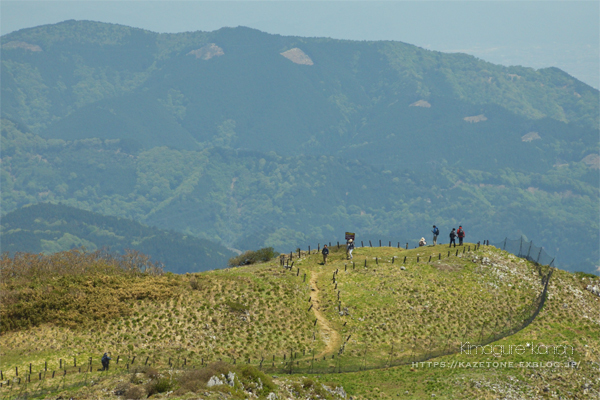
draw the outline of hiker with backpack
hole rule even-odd
[[[102,370],[105,371],[105,370],[108,371],[109,367],[109,363],[111,359],[111,357],[109,357],[107,353],[104,353],[104,354],[101,360],[102,366],[103,367]]]
[[[439,228],[437,228],[434,224],[433,226],[433,231],[432,229],[433,237],[433,245],[435,246],[437,243],[437,238],[439,234]]]
[[[323,260],[323,265],[327,265],[326,264],[327,257],[329,253],[329,250],[326,244],[325,243],[322,250]]]
[[[450,239],[450,243],[449,247],[453,247],[452,246],[453,243],[455,248],[456,247],[456,243],[455,239],[457,235],[456,236],[455,228],[452,228],[452,230],[449,235]]]
[[[464,230],[463,230],[462,226],[459,226],[459,228],[457,232],[457,235],[459,239],[459,246],[462,246],[463,244],[463,240],[466,235]]]
[[[346,247],[347,253],[347,259],[352,260],[353,256],[352,257],[352,252],[354,249],[354,243],[353,239],[349,239],[347,243],[347,249]]]

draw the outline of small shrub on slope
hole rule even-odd
[[[257,263],[266,262],[272,259],[279,254],[274,251],[273,247],[268,247],[253,251],[249,250],[240,255],[236,257],[231,258],[228,263],[230,267],[255,264]]]

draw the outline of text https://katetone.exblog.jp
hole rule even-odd
[[[528,343],[524,345],[472,345],[468,342],[461,344],[460,355],[475,356],[473,355],[499,357],[513,355],[530,355],[543,357],[546,356],[571,356],[576,352],[572,346],[562,345],[555,346],[551,345]],[[469,368],[578,368],[580,362],[570,360],[568,361],[544,360],[543,359],[536,361],[522,361],[518,362],[504,361],[443,361],[437,362],[433,361],[415,362],[411,363],[412,368],[448,368],[452,369]]]

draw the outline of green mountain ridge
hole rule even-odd
[[[523,235],[555,254],[564,268],[593,272],[598,266],[598,181],[598,92],[555,68],[541,69],[497,66],[463,54],[442,54],[399,42],[359,42],[317,38],[284,37],[242,27],[206,32],[161,34],[115,25],[86,21],[69,21],[18,31],[2,37],[2,213],[39,201],[60,202],[106,215],[124,217],[243,249],[272,246],[281,251],[337,239],[349,229],[367,238],[415,243],[435,223],[445,232],[462,223],[473,238],[495,240]],[[297,58],[280,55],[294,49]]]
[[[131,220],[121,218],[105,216],[63,205],[43,203],[26,206],[2,216],[1,233],[0,237],[2,252],[13,254],[17,252],[44,253],[48,254],[81,247],[89,251],[104,249],[123,254],[127,249],[141,252],[150,256],[153,262],[160,262],[165,265],[165,270],[179,273],[196,272],[225,267],[228,260],[234,253],[220,245],[207,240],[148,227]]]

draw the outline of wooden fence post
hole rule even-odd
[[[370,247],[372,247],[372,244],[370,239],[369,242]]]
[[[406,243],[406,249],[408,249],[408,243]]]

